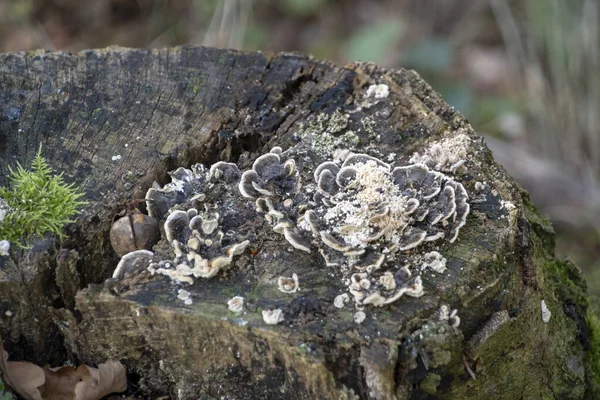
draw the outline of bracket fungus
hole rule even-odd
[[[179,210],[173,211],[168,217],[164,226],[166,238],[173,246],[175,253],[175,262],[177,266],[175,270],[156,270],[161,273],[180,280],[181,275],[186,276],[193,282],[191,276],[198,278],[210,278],[214,276],[221,270],[227,267],[232,263],[234,256],[241,254],[249,244],[250,240],[244,240],[237,242],[232,242],[219,227],[219,217],[218,208],[207,206],[206,211],[202,213],[195,209],[191,212]]]
[[[250,240],[241,236],[248,236],[248,232],[241,232],[237,230],[245,221],[232,217],[237,216],[238,212],[234,199],[237,195],[235,187],[241,173],[235,164],[218,162],[208,170],[201,164],[192,165],[191,169],[179,168],[170,172],[171,182],[162,187],[155,185],[147,191],[146,198],[149,215],[164,220],[164,237],[175,256],[166,261],[164,253],[158,254],[148,261],[147,269],[152,273],[165,275],[176,281],[192,284],[195,278],[210,278],[231,265],[235,257],[239,255],[248,247]]]
[[[456,240],[470,210],[467,193],[462,184],[439,172],[430,170],[424,163],[393,167],[381,160],[366,154],[348,153],[343,161],[325,161],[314,169],[316,192],[313,197],[314,207],[305,211],[299,219],[299,227],[312,236],[320,245],[320,251],[328,266],[337,266],[350,277],[347,281],[349,291],[358,305],[369,304],[380,306],[394,302],[404,294],[417,297],[423,294],[422,282],[418,276],[410,281],[410,275],[393,266],[401,255],[421,245],[444,240],[451,243]],[[445,270],[445,259],[437,252],[431,252],[423,257],[437,273]],[[392,271],[399,273],[398,279]]]
[[[263,218],[269,227],[296,250],[309,253],[315,248],[323,258],[325,267],[340,275],[348,291],[337,296],[334,301],[335,308],[343,308],[352,298],[359,309],[367,305],[378,307],[393,303],[404,296],[419,297],[426,293],[420,273],[426,269],[442,274],[446,268],[446,260],[438,251],[441,244],[455,242],[470,210],[468,193],[461,183],[423,163],[394,165],[371,155],[339,150],[331,160],[316,156],[320,163],[314,167],[314,152],[308,143],[301,142],[285,151],[278,147],[256,158],[249,169],[242,171],[236,164],[220,161],[207,168],[197,164],[190,169],[180,168],[170,173],[172,182],[162,187],[154,186],[147,193],[148,213],[164,220],[164,238],[175,255],[170,259],[140,254],[153,260],[148,271],[165,275],[178,282],[193,283],[195,278],[210,278],[229,266],[248,247],[256,229],[255,218]],[[290,294],[299,291],[298,277],[295,273],[290,277],[281,276],[276,280],[279,291]],[[263,310],[263,319],[268,324],[277,324],[283,320],[283,310]],[[237,313],[243,309],[243,297],[235,297],[228,302],[228,309]],[[127,269],[128,258],[119,270]]]
[[[310,245],[299,232],[293,221],[297,216],[297,205],[304,202],[304,198],[300,192],[301,186],[300,175],[293,158],[288,158],[280,147],[275,147],[270,152],[259,157],[255,160],[251,168],[242,174],[238,187],[242,196],[251,199],[255,199],[256,211],[264,215],[265,219],[272,227],[273,231],[282,235],[295,248],[310,253]]]

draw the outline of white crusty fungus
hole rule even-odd
[[[244,302],[244,298],[240,296],[236,296],[232,298],[227,302],[229,311],[236,313],[239,313],[243,311]]]
[[[0,240],[0,256],[8,256],[9,254],[10,246],[10,242],[7,240]]]
[[[544,323],[548,323],[551,317],[551,312],[547,306],[544,300],[541,300],[541,313],[542,319]]]
[[[284,321],[284,317],[283,312],[281,309],[277,309],[273,310],[263,310],[262,313],[263,320],[266,324],[271,325],[275,325],[280,323]]]
[[[438,312],[438,319],[441,321],[447,321],[450,326],[454,328],[458,328],[460,324],[460,319],[457,314],[457,310],[455,309],[451,310],[448,305],[443,304],[440,308]]]
[[[423,164],[394,167],[379,159],[365,154],[348,153],[342,161],[325,161],[315,168],[313,175],[316,189],[313,199],[316,205],[306,211],[298,220],[298,228],[314,238],[327,265],[336,266],[349,275],[348,284],[350,293],[358,305],[369,304],[380,306],[391,303],[404,295],[418,297],[424,293],[420,277],[411,278],[408,268],[394,268],[394,261],[398,256],[426,243],[445,240],[451,243],[456,240],[470,210],[467,193],[462,184],[439,172],[433,171]],[[444,272],[446,260],[435,250],[423,256],[423,264],[437,272]]]
[[[433,143],[421,153],[416,153],[411,157],[409,161],[416,164],[420,163],[424,164],[433,169],[446,172],[453,173],[466,162],[468,154],[469,145],[471,140],[468,135],[462,133],[455,136],[449,137]]]
[[[283,276],[279,277],[277,281],[279,290],[284,293],[296,293],[299,289],[299,283],[297,274],[293,272],[292,278],[284,277]]]
[[[349,301],[349,297],[347,293],[343,293],[335,297],[334,301],[334,305],[335,307],[340,309],[344,307]]]
[[[370,85],[365,94],[365,98],[368,98],[373,97],[376,99],[384,99],[388,97],[389,95],[389,89],[388,85],[382,84],[379,84],[375,85]]]
[[[353,319],[355,323],[360,324],[365,321],[366,317],[366,315],[363,311],[359,311],[355,313]]]
[[[443,273],[446,269],[446,260],[439,252],[435,251],[431,251],[423,255],[423,261],[421,265],[421,270],[430,269],[437,273]]]

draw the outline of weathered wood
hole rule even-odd
[[[160,50],[133,50],[114,48],[72,54],[39,52],[0,54],[0,183],[5,184],[8,167],[18,161],[26,165],[42,143],[47,162],[84,190],[90,203],[62,245],[47,240],[26,253],[13,253],[14,263],[3,257],[0,272],[0,328],[12,357],[45,363],[67,357],[91,364],[118,357],[127,367],[135,384],[149,394],[168,394],[181,399],[211,397],[280,399],[323,398],[482,398],[583,398],[596,392],[588,346],[585,285],[576,267],[553,259],[553,231],[503,169],[495,164],[482,140],[474,136],[468,122],[450,107],[413,71],[383,69],[371,64],[352,64],[342,67],[292,54],[244,53],[203,48],[183,47]],[[308,122],[322,121],[316,130],[326,131],[335,111],[352,112],[336,135],[354,131],[359,142],[355,150],[375,151],[405,165],[412,154],[443,138],[469,135],[468,160],[456,177],[470,194],[471,213],[456,242],[437,246],[447,260],[448,270],[442,274],[423,273],[424,297],[406,298],[381,308],[368,308],[365,323],[355,324],[352,306],[339,310],[331,304],[344,285],[316,252],[287,251],[290,246],[277,233],[256,231],[256,254],[244,253],[229,271],[186,288],[194,295],[190,307],[176,299],[178,287],[163,276],[136,276],[104,285],[118,262],[107,237],[113,218],[130,200],[142,198],[153,182],[168,183],[167,171],[194,163],[235,162],[244,169],[273,146],[292,147]],[[276,277],[293,272],[300,276],[302,290],[292,295],[277,291]],[[390,86],[390,97],[361,108],[367,88],[376,82]],[[462,322],[457,330],[437,320],[435,314],[443,303],[457,309]],[[265,326],[260,310],[271,307],[283,308],[287,320],[281,325]],[[238,294],[246,297],[247,309],[241,317],[227,311],[227,300]],[[543,299],[552,313],[549,323],[542,322],[540,304]]]

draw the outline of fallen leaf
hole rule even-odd
[[[8,355],[3,348],[2,341],[0,336],[0,370],[4,382],[26,400],[98,400],[110,393],[125,391],[127,387],[125,367],[118,361],[109,360],[105,363],[101,363],[97,368],[81,365],[76,369],[71,366],[65,366],[54,368],[47,366],[42,368],[32,363],[8,361]]]

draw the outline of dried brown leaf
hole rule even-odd
[[[5,383],[11,387],[26,400],[98,400],[110,393],[124,391],[127,387],[125,367],[118,361],[110,360],[96,368],[83,365],[76,369],[70,366],[51,368],[47,365],[43,368],[28,362],[14,362],[8,361],[8,354],[4,351],[1,337],[0,340],[0,372]]]

